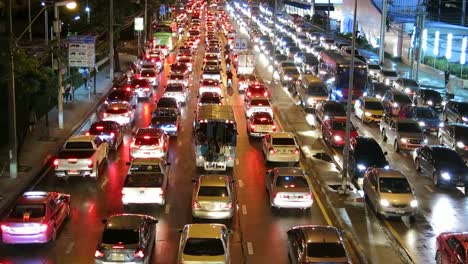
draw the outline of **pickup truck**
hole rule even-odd
[[[97,179],[99,176],[99,166],[107,159],[109,150],[108,143],[104,141],[97,136],[93,135],[77,135],[69,138],[62,148],[53,162],[56,177],[62,177],[67,178],[70,176],[88,176]]]
[[[400,152],[400,150],[414,150],[422,146],[426,145],[428,141],[423,132],[420,126],[416,120],[407,118],[393,118],[385,117],[381,119],[380,124],[379,125],[383,140],[393,145],[395,152]]]

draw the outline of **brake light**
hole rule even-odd
[[[104,257],[104,253],[100,252],[102,251],[96,250],[95,252],[95,256],[96,258],[100,258]]]
[[[150,88],[146,87],[145,89],[144,87],[144,91],[150,91]]]
[[[294,154],[299,154],[299,149],[297,147],[294,151]]]
[[[132,88],[128,87],[127,86],[126,91],[131,91],[131,89]]]
[[[103,130],[104,127],[102,126],[96,126],[96,129],[99,130]]]
[[[144,256],[145,256],[143,251],[141,250],[140,250],[134,253],[134,255],[135,258],[144,258]]]
[[[124,246],[123,246],[117,245],[119,246],[112,246],[113,249],[124,249]]]
[[[115,137],[115,133],[113,132],[111,132],[110,135],[111,138]]]
[[[39,228],[40,232],[44,232],[48,229],[48,225],[46,224],[41,224]]]
[[[274,154],[276,152],[273,148],[269,148],[269,152],[270,154]]]
[[[254,124],[251,124],[250,127],[252,130],[256,127],[255,126]]]
[[[142,138],[146,139],[150,139],[150,136],[145,136]]]
[[[151,57],[148,55],[146,55],[146,58],[149,59]]]
[[[251,96],[251,92],[247,92],[247,96]]]
[[[226,204],[225,207],[225,208],[230,209],[232,208],[232,203],[230,202]]]
[[[268,96],[268,92],[264,92],[264,96],[267,97]]]
[[[129,112],[125,113],[124,112],[123,116],[128,117],[129,116]]]
[[[88,167],[91,168],[93,167],[93,161],[90,159],[88,159],[87,162]]]
[[[105,116],[103,117],[107,117],[109,114],[107,113],[102,114]]]
[[[193,208],[200,208],[201,207],[199,203],[195,201],[194,201],[192,205]]]
[[[76,158],[70,158],[66,161],[71,162],[77,162],[78,159]]]
[[[308,200],[312,200],[312,194],[308,194],[303,197]]]
[[[8,225],[1,225],[1,230],[4,231],[8,231],[9,229]]]
[[[272,128],[273,131],[276,131],[276,125],[273,125]]]

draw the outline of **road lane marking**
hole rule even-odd
[[[100,188],[101,186],[101,189],[105,189],[104,188],[108,181],[108,178],[105,178],[101,184]]]
[[[423,186],[430,192],[433,193],[434,191],[430,186],[426,185]]]
[[[315,202],[316,201],[326,221],[329,226],[333,226],[333,224],[320,199],[315,190],[315,189],[311,183],[311,187]],[[304,171],[306,171],[305,167],[303,165],[301,161],[300,166]]]
[[[239,166],[239,159],[237,157],[235,161],[237,166],[238,164]]]
[[[253,255],[254,254],[253,250],[253,246],[252,242],[247,242],[247,247],[248,253],[249,255]]]
[[[166,204],[165,209],[165,214],[169,214],[170,210],[170,204]]]
[[[72,242],[67,246],[66,250],[66,254],[70,254],[73,248],[75,243],[73,242]]]
[[[240,179],[238,180],[239,188],[243,188],[244,184],[242,180]]]
[[[242,205],[242,211],[243,215],[247,215],[247,212],[246,205]]]
[[[402,239],[397,232],[393,227],[387,220],[383,220],[383,221],[393,235],[397,240],[397,241],[400,245],[405,251],[407,255],[413,263],[418,263],[416,258],[412,255],[409,249],[407,248]]]

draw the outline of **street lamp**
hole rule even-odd
[[[60,39],[61,25],[59,17],[59,7],[65,6],[69,9],[75,9],[78,4],[74,1],[61,1],[63,2],[58,2],[54,4],[54,19],[55,17],[54,26],[54,30],[56,34],[57,46],[57,53],[60,54]],[[62,83],[61,60],[60,55],[58,55],[57,58],[58,80],[58,119],[59,129],[63,129],[63,90]]]

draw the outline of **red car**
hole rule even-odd
[[[245,94],[246,98],[257,97],[268,97],[270,96],[270,92],[269,92],[267,87],[260,83],[256,82],[257,83],[249,84],[245,91]]]
[[[1,235],[3,243],[8,244],[22,244],[45,243],[56,240],[57,232],[65,222],[66,219],[70,217],[71,212],[70,195],[56,192],[30,191],[32,192],[25,192],[16,202],[15,206],[10,210],[8,217],[1,222]]]
[[[468,264],[468,232],[445,232],[438,235],[436,239],[436,252],[435,259],[437,264]]]
[[[343,147],[345,144],[346,118],[334,117],[336,118],[332,118],[322,121],[322,136],[325,142],[329,144],[334,147]],[[350,139],[354,138],[358,136],[356,129],[351,122]]]

